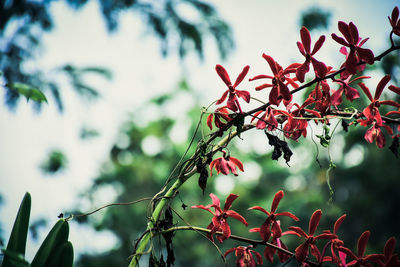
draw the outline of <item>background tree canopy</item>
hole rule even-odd
[[[312,211],[321,207],[324,215],[321,225],[328,228],[343,212],[349,215],[340,230],[348,234],[346,243],[357,244],[355,238],[368,228],[372,234],[368,249],[379,253],[382,245],[391,235],[400,236],[397,225],[400,220],[396,205],[400,201],[398,161],[388,149],[380,150],[364,141],[363,130],[350,127],[349,133],[343,131],[339,121],[331,121],[332,128],[338,123],[329,152],[319,145],[317,140],[308,139],[298,143],[288,142],[294,153],[290,168],[283,161],[271,161],[272,148],[262,130],[244,133],[229,150],[244,162],[246,172],[237,177],[229,176],[213,176],[208,179],[207,189],[203,195],[195,177],[184,186],[172,206],[184,219],[174,216],[174,222],[180,225],[190,224],[206,227],[209,221],[207,214],[188,208],[193,205],[210,203],[208,193],[214,192],[223,200],[231,191],[241,196],[234,208],[245,216],[253,212],[246,208],[256,205],[268,207],[276,191],[283,189],[286,194],[279,208],[292,211],[301,219],[300,225],[305,228]],[[101,206],[96,196],[110,191],[114,202],[126,202],[151,196],[161,188],[172,169],[184,154],[199,120],[202,107],[208,104],[204,92],[193,86],[190,79],[194,77],[187,70],[188,77],[182,77],[170,91],[136,106],[123,124],[95,178],[90,186],[79,191],[80,196],[76,208],[71,208],[71,213],[83,213],[88,211],[78,209],[89,200],[92,207]],[[120,15],[132,12],[142,17],[144,27],[160,39],[161,55],[166,56],[176,52],[181,58],[188,57],[191,51],[195,51],[200,58],[206,58],[205,39],[208,35],[215,39],[221,58],[226,58],[234,46],[232,33],[228,24],[219,16],[215,7],[205,2],[191,0],[159,1],[99,1],[98,4],[108,31],[117,35]],[[52,1],[5,1],[0,11],[0,70],[6,105],[14,110],[22,93],[16,89],[23,85],[52,97],[60,112],[64,109],[61,83],[28,64],[38,56],[33,51],[40,48],[42,33],[51,31],[53,24],[50,8]],[[118,243],[112,249],[98,253],[84,252],[76,258],[76,266],[123,266],[132,252],[132,244],[146,228],[145,219],[148,215],[148,203],[144,202],[130,206],[109,208],[89,217],[80,217],[78,222],[100,232],[107,230],[114,234]],[[176,233],[174,240],[176,261],[175,266],[214,266],[219,257],[216,249],[202,236],[194,231]],[[84,78],[91,72],[111,80],[113,71],[104,66],[77,67],[72,63],[53,67],[66,78],[78,94],[94,100],[101,93]],[[314,7],[305,7],[298,11],[298,24],[307,24],[310,30],[321,31],[329,27],[336,29],[336,25],[331,25],[329,9]],[[49,153],[49,159],[42,162],[41,168],[49,171],[66,167],[67,159],[55,151]],[[399,66],[398,53],[378,66],[395,77]],[[337,167],[329,175],[334,194],[331,201],[326,177],[330,156]],[[87,141],[101,133],[94,129],[81,128],[80,135]],[[248,235],[248,229],[239,224],[232,224],[232,231],[244,236]],[[67,1],[68,5],[78,11],[86,6],[88,1]],[[264,220],[263,216],[255,214],[250,224],[259,224]],[[45,222],[38,220],[33,224],[32,232],[43,226]],[[194,137],[196,141],[209,131],[204,125],[201,132]],[[211,81],[212,90],[221,92],[220,84]],[[156,247],[157,257],[167,254],[160,247]],[[231,240],[221,246],[222,252],[231,247]],[[252,54],[243,64],[250,64],[257,55]],[[288,238],[287,246],[293,247],[294,243]],[[39,108],[44,101],[34,101]],[[143,257],[143,266],[149,258]],[[232,256],[228,263],[235,264]],[[298,25],[290,25],[297,31]],[[372,68],[365,71],[380,71]],[[386,16],[375,19],[385,20]],[[321,166],[316,162],[317,156]]]

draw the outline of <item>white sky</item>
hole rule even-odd
[[[110,147],[116,139],[119,128],[130,112],[146,99],[159,93],[172,90],[182,74],[182,69],[177,68],[180,62],[175,55],[162,60],[158,40],[147,34],[139,17],[128,14],[121,17],[120,30],[111,36],[107,34],[96,3],[92,1],[82,11],[75,13],[62,2],[53,3],[52,10],[56,27],[52,32],[43,36],[44,47],[37,63],[42,69],[49,70],[53,67],[69,63],[79,66],[98,65],[108,67],[114,74],[113,81],[93,80],[104,96],[95,103],[88,105],[81,101],[69,90],[63,90],[63,97],[66,109],[63,114],[58,114],[53,101],[38,115],[33,112],[30,104],[21,101],[15,113],[9,112],[4,105],[0,105],[0,146],[2,153],[0,160],[0,192],[4,198],[4,205],[0,206],[0,219],[7,239],[21,199],[27,190],[33,195],[31,221],[44,216],[55,221],[58,213],[71,207],[76,203],[76,195],[91,185],[91,180],[98,174],[100,166],[107,158]],[[371,37],[365,46],[374,50],[376,55],[386,47],[389,29],[388,16],[394,6],[400,2],[394,0],[320,1],[304,0],[278,1],[256,0],[221,0],[214,1],[221,15],[232,25],[237,46],[236,51],[223,64],[234,79],[244,65],[251,65],[250,76],[270,71],[266,63],[261,57],[262,52],[269,54],[283,65],[303,60],[295,44],[299,39],[298,24],[300,11],[315,3],[332,11],[332,27],[324,33],[327,37],[326,45],[318,53],[317,58],[337,66],[342,57],[332,53],[339,48],[329,36],[331,32],[337,32],[337,20],[352,21],[357,25],[361,37]],[[215,63],[221,63],[211,41],[207,46],[205,63],[201,64],[194,55],[185,60],[185,74],[189,75],[190,83],[198,92],[203,92],[205,105],[218,97],[222,93],[221,82],[214,69]],[[76,251],[104,249],[111,244],[103,240],[114,240],[109,235],[101,236],[72,224],[71,238]],[[59,148],[65,152],[68,158],[68,169],[56,177],[43,177],[38,166],[52,148]],[[90,141],[80,141],[79,130],[82,124],[98,129],[102,135]],[[30,242],[27,253],[31,256],[38,247]],[[106,199],[99,199],[99,206],[113,200],[111,194]],[[0,102],[4,103],[4,97],[1,93]],[[319,37],[313,35],[313,43]]]

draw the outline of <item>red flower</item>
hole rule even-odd
[[[342,33],[345,39],[342,38],[333,33],[331,36],[336,42],[349,48],[350,50],[349,54],[346,59],[345,66],[347,71],[351,74],[357,74],[357,65],[360,61],[364,61],[369,64],[374,64],[374,56],[373,52],[369,49],[361,48],[361,46],[369,39],[367,38],[363,40],[359,37],[358,29],[351,21],[349,25],[342,21],[339,21],[338,24],[339,31]]]
[[[223,128],[226,124],[228,122],[232,119],[231,118],[229,115],[229,112],[226,106],[222,107],[220,107],[216,109],[214,113],[209,114],[207,118],[207,123],[208,127],[212,130],[212,121],[214,120],[214,123],[217,128]],[[215,115],[215,119],[214,119],[214,115]]]
[[[273,258],[275,253],[278,252],[278,256],[280,261],[283,262],[287,261],[290,257],[289,255],[285,253],[270,246],[265,246],[264,252],[264,256],[269,262],[273,262]],[[297,236],[297,233],[290,231],[282,232],[278,231],[274,233],[272,233],[272,239],[270,243],[284,249],[288,250],[288,247],[281,241],[280,237],[289,234],[296,234]],[[261,232],[260,228],[253,228],[248,231],[250,232]],[[280,222],[278,219],[276,222],[280,228]]]
[[[350,80],[352,77],[352,75],[349,75],[346,79],[342,80],[332,80],[340,84],[340,88],[333,92],[333,93],[331,97],[331,104],[335,106],[340,105],[342,102],[342,96],[343,92],[344,92],[347,99],[351,101],[360,97],[360,95],[358,91],[354,88],[349,85],[357,80],[371,78],[368,76],[360,76]]]
[[[192,206],[192,208],[198,208],[206,210],[213,214],[212,222],[206,227],[212,231],[208,234],[208,238],[213,242],[213,236],[217,231],[221,231],[223,233],[221,236],[217,236],[217,239],[222,243],[226,239],[230,237],[231,233],[230,228],[227,222],[227,218],[231,217],[238,220],[244,224],[244,225],[249,226],[245,219],[241,215],[234,211],[230,209],[232,202],[239,196],[234,194],[230,194],[227,198],[225,203],[223,211],[220,207],[220,201],[218,197],[211,193],[210,193],[209,197],[211,197],[213,204],[205,206],[201,205]],[[209,208],[214,208],[215,212],[214,212]]]
[[[395,34],[400,36],[400,27],[399,10],[397,6],[393,9],[391,16],[392,17],[388,17],[391,25],[392,27],[392,32]]]
[[[313,56],[322,46],[325,40],[325,36],[323,34],[315,44],[313,49],[311,52],[311,37],[310,33],[307,28],[303,26],[300,31],[301,42],[297,42],[297,45],[301,54],[306,58],[305,62],[301,66],[297,68],[296,73],[297,78],[300,82],[304,82],[305,75],[309,70],[309,64],[312,63],[315,72],[317,77],[321,78],[325,77],[328,70],[327,66],[322,62],[316,60]]]
[[[229,156],[227,156],[225,151],[221,151],[223,152],[223,156],[212,161],[209,166],[210,170],[210,174],[212,177],[212,169],[215,168],[217,172],[217,174],[221,173],[225,175],[228,175],[231,171],[235,176],[239,176],[238,175],[236,171],[236,167],[238,167],[242,172],[244,171],[242,162],[236,158]]]
[[[328,233],[324,233],[316,236],[314,236],[315,231],[319,223],[322,213],[320,209],[314,212],[311,217],[309,223],[309,234],[306,234],[304,230],[299,227],[292,226],[287,228],[306,238],[306,241],[300,245],[295,249],[295,253],[296,259],[300,262],[304,262],[307,257],[309,252],[309,248],[311,248],[311,254],[315,256],[318,259],[320,259],[320,252],[315,244],[316,240],[323,239],[332,239],[337,238],[335,234]]]
[[[252,122],[256,117],[263,112],[265,113],[260,117],[258,119],[256,126],[257,129],[263,129],[267,128],[269,132],[277,128],[278,127],[278,123],[273,113],[274,113],[272,108],[269,105],[264,112],[263,110],[256,112],[251,120]]]
[[[226,251],[224,255],[225,257],[230,253],[234,251],[235,251],[235,256],[237,257],[236,262],[236,266],[239,267],[254,267],[256,266],[256,262],[252,254],[253,252],[256,256],[258,265],[262,265],[263,262],[260,253],[251,249],[254,246],[250,245],[246,247],[243,246],[239,246],[235,248],[232,248]]]
[[[248,65],[244,67],[242,71],[238,76],[234,84],[231,83],[230,78],[227,72],[223,66],[217,64],[215,68],[218,74],[223,81],[228,87],[228,90],[224,92],[222,96],[216,103],[218,105],[225,101],[229,93],[227,104],[227,108],[235,112],[238,110],[243,114],[237,97],[244,99],[248,104],[250,101],[250,92],[243,90],[236,90],[236,88],[243,80],[247,74],[250,68]]]
[[[265,88],[272,87],[269,96],[269,101],[270,103],[278,106],[282,100],[277,98],[282,96],[285,105],[289,104],[292,99],[292,95],[286,83],[290,84],[295,88],[299,87],[295,82],[295,80],[289,77],[289,73],[295,73],[300,64],[299,63],[295,63],[284,69],[271,57],[263,53],[263,58],[267,61],[272,71],[274,76],[266,75],[258,75],[254,77],[249,79],[251,81],[259,79],[267,78],[272,80],[272,84],[264,84],[259,86],[254,89],[257,90],[261,90]]]
[[[263,208],[259,206],[255,206],[248,209],[251,210],[258,210],[266,214],[268,217],[260,228],[260,234],[263,241],[268,241],[271,235],[271,233],[276,237],[280,237],[282,233],[282,231],[278,222],[277,221],[277,216],[286,216],[291,218],[297,221],[299,220],[296,216],[289,212],[284,212],[276,213],[276,210],[280,202],[284,195],[284,192],[281,190],[276,193],[272,202],[271,209],[270,213]]]
[[[362,126],[367,126],[372,125],[372,127],[366,131],[364,138],[367,142],[371,143],[375,140],[378,147],[381,148],[385,146],[385,138],[381,130],[381,127],[385,128],[389,134],[392,134],[392,129],[388,126],[383,124],[383,121],[380,114],[379,109],[380,105],[387,105],[396,107],[400,109],[400,105],[396,102],[391,100],[379,101],[381,95],[385,86],[390,80],[390,75],[385,75],[378,84],[373,98],[372,95],[368,87],[363,83],[359,83],[359,85],[367,96],[371,102],[363,111],[363,115],[367,118],[364,120],[358,120]],[[391,86],[390,89],[396,92],[395,88]]]
[[[349,249],[343,246],[339,247],[339,250],[345,253],[352,258],[354,259],[346,264],[348,265],[353,265],[356,267],[372,267],[371,261],[374,262],[379,262],[383,257],[384,256],[380,254],[376,254],[364,255],[370,234],[370,231],[365,231],[360,237],[358,241],[358,252],[357,256]]]
[[[332,257],[324,257],[323,261],[332,261],[333,263],[340,264],[341,260],[340,261],[340,256],[336,255],[336,251],[337,251],[339,247],[343,246],[343,241],[341,240],[336,236],[336,238],[332,239],[331,240],[331,251]],[[337,235],[337,233],[338,229],[346,217],[346,215],[345,214],[340,217],[337,220],[334,225],[334,227],[333,234]],[[328,229],[327,231],[323,231],[326,233],[331,233]]]
[[[314,98],[315,105],[315,109],[319,111],[320,113],[325,114],[326,114],[326,112],[330,110],[331,102],[330,86],[329,85],[326,80],[321,80],[323,81],[317,82],[317,83],[314,90],[311,92],[310,96]]]

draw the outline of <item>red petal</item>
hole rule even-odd
[[[309,226],[309,235],[313,235],[319,223],[320,219],[322,215],[322,213],[320,209],[317,209],[312,215],[310,219]]]
[[[208,211],[214,215],[216,214],[211,210],[205,206],[201,205],[196,205],[191,207],[192,208],[198,208]]]
[[[342,95],[344,88],[342,85],[338,90],[334,91],[332,95],[331,96],[331,104],[335,106],[340,105],[342,102]]]
[[[277,213],[276,216],[286,216],[291,218],[296,221],[300,221],[298,220],[300,219],[293,214],[289,212],[279,212],[281,213]]]
[[[350,32],[349,27],[345,22],[341,21],[339,21],[338,24],[338,28],[339,30],[343,35],[349,44],[350,43],[354,43],[353,40],[352,36]],[[356,43],[358,41],[357,39]]]
[[[387,84],[390,81],[391,77],[390,75],[385,75],[378,84],[376,90],[374,99],[377,100],[381,95],[384,88]]]
[[[252,250],[250,251],[256,255],[258,265],[262,265],[263,263],[262,256],[256,251]]]
[[[308,236],[304,231],[304,230],[299,227],[293,226],[287,228],[293,231],[301,236],[306,237],[304,238],[308,238]],[[286,234],[294,234],[290,232],[289,232]]]
[[[332,39],[339,43],[340,44],[345,46],[349,46],[349,44],[342,38],[333,33],[331,35]]]
[[[230,253],[236,250],[236,248],[232,248],[228,249],[224,254],[224,258],[225,257]]]
[[[269,101],[270,103],[278,106],[280,102],[278,99],[278,88],[277,86],[273,86],[270,92],[269,97]]]
[[[238,95],[237,96],[243,99],[248,103],[250,102],[250,93],[248,91],[242,90],[237,90],[234,92]]]
[[[310,53],[311,47],[310,49],[311,43],[311,38],[310,33],[307,28],[303,26],[300,31],[301,40],[305,50],[309,55]]]
[[[228,216],[238,220],[244,224],[244,225],[248,226],[248,224],[244,217],[243,217],[239,214],[236,212],[232,210],[228,210],[227,212],[226,210],[226,213]]]
[[[262,54],[263,58],[267,61],[274,75],[277,75],[278,74],[278,70],[277,69],[275,60],[271,57],[265,54]]]
[[[358,84],[372,103],[373,99],[371,93],[369,89],[364,83],[361,82],[359,83]]]
[[[216,103],[216,105],[218,105],[225,101],[226,98],[228,94],[229,90],[226,90],[221,97]]]
[[[272,79],[275,78],[269,75],[258,75],[254,77],[249,79],[249,81],[253,81],[254,80],[266,78]]]
[[[390,85],[389,87],[389,91],[390,90],[394,92],[399,95],[400,95],[400,87],[397,87],[393,85]]]
[[[230,157],[229,160],[235,165],[243,172],[244,170],[242,162],[236,158],[232,157]]]
[[[360,93],[354,88],[349,86],[347,86],[345,91],[345,95],[348,100],[353,101],[354,99],[358,99],[360,97]]]
[[[338,229],[346,217],[346,214],[343,215],[337,219],[337,220],[334,225],[334,229],[333,233],[336,234],[337,234]]]
[[[384,249],[384,253],[386,260],[392,255],[395,247],[396,241],[395,237],[390,237],[392,238],[388,239],[385,245]]]
[[[234,85],[232,86],[235,88],[241,83],[247,74],[249,70],[250,66],[248,65],[246,65],[243,69],[241,73],[238,76],[236,80]]]
[[[356,50],[362,60],[363,60],[369,64],[373,64],[374,62],[374,55],[372,51],[373,50],[357,47],[356,46]]]
[[[350,22],[349,27],[350,33],[353,39],[353,43],[355,44],[358,43],[359,39],[359,35],[357,27],[355,26],[353,22]]]
[[[264,213],[269,216],[271,214],[263,208],[259,206],[254,206],[248,209],[249,210],[258,210]]]
[[[326,65],[324,63],[317,60],[313,58],[311,60],[314,70],[319,78],[324,78],[328,70],[327,69]]]
[[[265,88],[271,87],[274,85],[270,84],[264,84],[259,86],[258,86],[254,89],[257,91],[261,90]]]
[[[396,23],[399,17],[399,10],[397,6],[393,9],[391,17],[391,23],[393,27]],[[390,21],[390,18],[389,19]]]
[[[271,207],[271,213],[275,213],[276,210],[279,204],[279,203],[283,197],[284,196],[284,192],[281,190],[277,192],[274,197]]]
[[[303,83],[305,78],[305,74],[309,71],[309,66],[310,62],[311,61],[307,60],[298,68],[297,67],[296,73],[296,77],[299,81]]]
[[[306,56],[306,54],[303,44],[301,42],[297,42],[297,45],[300,52],[303,56]]]
[[[239,195],[234,194],[230,194],[226,199],[224,207],[224,211],[230,210],[229,209],[232,205],[232,203],[235,199],[239,197]]]
[[[273,261],[273,257],[276,251],[274,248],[270,247],[266,247],[264,250],[264,256],[268,261],[272,263]]]
[[[357,72],[357,66],[358,60],[355,54],[354,50],[351,50],[345,62],[345,64],[346,70],[352,74],[356,74]]]
[[[207,118],[207,125],[210,129],[211,131],[212,129],[212,125],[213,117],[213,113],[212,113],[208,115]]]
[[[218,207],[220,207],[220,201],[218,197],[212,193],[209,194],[209,195],[212,200],[213,204],[213,206]]]
[[[323,239],[333,239],[337,238],[337,235],[336,234],[324,233],[316,236],[315,237],[316,240]]]
[[[309,244],[307,241],[296,248],[295,251],[296,259],[300,262],[304,262],[306,259],[308,255],[308,252]]]
[[[225,68],[222,66],[218,64],[217,64],[215,68],[217,73],[224,82],[228,87],[232,85],[231,84],[230,78]]]
[[[325,40],[325,36],[323,35],[322,35],[315,44],[313,49],[311,53],[311,55],[314,55],[315,53],[319,51],[319,50],[322,46]]]
[[[353,259],[357,259],[357,256],[349,249],[345,247],[342,246],[338,248],[339,252],[339,256],[340,254],[340,252],[344,252],[347,255],[353,258]],[[343,258],[341,255],[341,259]]]
[[[367,230],[361,235],[358,241],[358,257],[360,258],[364,256],[365,250],[369,239],[370,233],[371,232]]]

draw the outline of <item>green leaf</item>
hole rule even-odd
[[[71,242],[67,241],[59,245],[52,251],[50,256],[46,264],[47,267],[72,267],[73,265],[73,247]]]
[[[14,223],[6,251],[2,265],[2,267],[10,266],[14,266],[11,261],[18,259],[23,259],[25,254],[26,245],[28,229],[30,216],[31,204],[31,195],[27,192],[24,197],[19,208],[16,219]],[[17,258],[15,257],[10,258],[9,254],[10,255],[14,255],[12,254],[19,255]]]
[[[47,99],[45,95],[38,89],[31,86],[30,85],[18,82],[16,82],[8,85],[10,89],[15,90],[21,95],[25,96],[28,102],[30,100],[41,103],[42,102],[46,102],[47,104]]]
[[[34,258],[31,264],[32,267],[40,267],[45,266],[45,263],[49,260],[50,256],[55,248],[59,246],[68,241],[69,229],[68,222],[61,218],[54,226],[49,233],[41,245]]]

